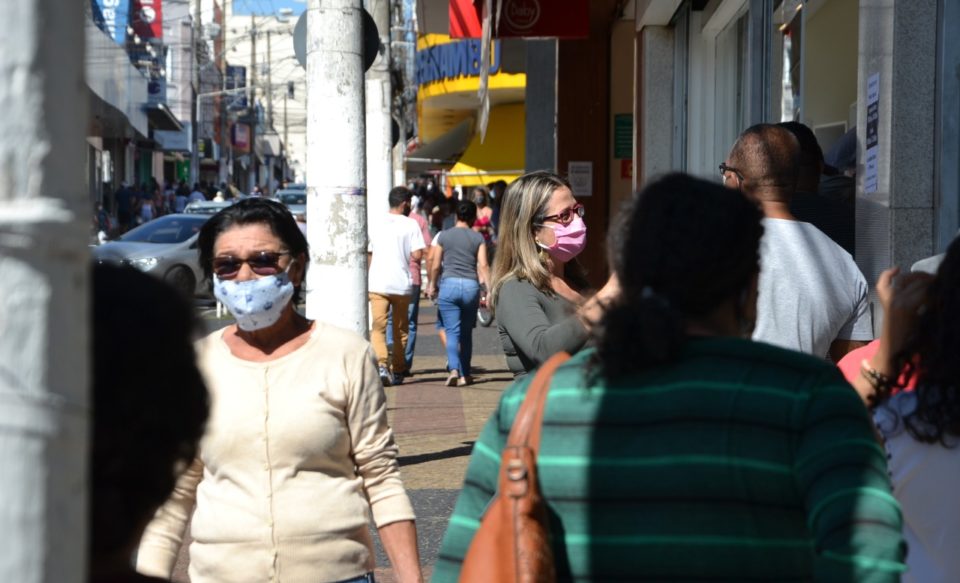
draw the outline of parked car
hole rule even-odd
[[[306,218],[306,191],[285,189],[277,192],[277,199],[286,206],[298,221],[305,222]]]
[[[229,201],[197,201],[191,202],[184,208],[184,213],[191,214],[199,214],[212,215],[233,204],[233,200]]]
[[[105,243],[93,249],[93,257],[97,262],[129,265],[144,272],[152,274],[166,281],[187,297],[198,295],[208,296],[210,292],[204,282],[198,259],[197,244],[198,233],[205,222],[210,219],[210,214],[173,214],[160,217],[129,231],[116,240]]]
[[[291,183],[286,186],[283,190],[292,190],[304,192],[306,191],[306,183]]]

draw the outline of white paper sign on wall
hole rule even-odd
[[[574,196],[577,197],[588,197],[593,195],[593,161],[570,161],[568,165],[568,179],[571,184]]]

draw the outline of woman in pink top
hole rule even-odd
[[[960,581],[960,509],[955,499],[960,487],[960,242],[960,238],[952,243],[936,275],[912,273],[897,277],[897,269],[886,270],[881,276],[876,288],[886,315],[877,353],[871,358],[862,360],[859,374],[853,384],[872,408],[879,435],[887,451],[889,471],[894,493],[901,505],[904,522],[904,534],[909,550],[907,557],[908,572],[902,577],[905,582],[944,583]],[[915,381],[914,391],[902,390]]]
[[[472,192],[472,198],[477,207],[477,218],[472,228],[483,236],[485,242],[488,246],[492,245],[494,238],[494,229],[492,222],[493,209],[489,205],[489,194],[486,188],[480,187],[475,187]]]

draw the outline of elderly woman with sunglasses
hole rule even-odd
[[[599,319],[603,305],[615,297],[619,289],[614,276],[598,293],[588,299],[585,295],[586,285],[580,268],[575,259],[585,247],[587,230],[583,220],[584,208],[575,199],[569,182],[554,173],[539,171],[522,176],[510,185],[501,204],[498,251],[494,263],[490,299],[497,318],[499,333],[509,368],[517,376],[523,376],[557,352],[575,353],[587,343],[589,323]]]
[[[368,525],[371,515],[400,581],[421,580],[413,512],[399,475],[396,446],[386,415],[385,398],[370,345],[356,334],[305,318],[293,308],[301,292],[308,261],[307,242],[290,213],[281,204],[263,199],[247,199],[219,212],[204,225],[198,240],[201,267],[213,281],[214,294],[236,318],[237,322],[198,341],[198,359],[211,393],[211,416],[196,460],[148,527],[138,551],[137,569],[147,575],[170,577],[192,512],[189,574],[192,582],[260,583],[266,581],[371,581],[375,563]]]

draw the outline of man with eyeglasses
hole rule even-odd
[[[869,309],[867,282],[851,256],[814,226],[796,219],[790,211],[790,203],[797,186],[800,163],[800,146],[793,134],[785,128],[767,124],[759,124],[745,130],[736,141],[727,159],[719,168],[724,186],[739,190],[759,205],[764,213],[757,318],[753,339],[838,361],[849,351],[864,345],[874,337]]]

